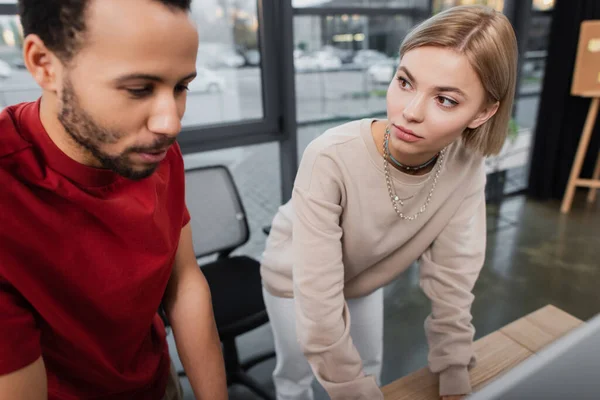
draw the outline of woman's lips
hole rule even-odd
[[[417,135],[412,131],[402,127],[394,124],[395,125],[392,125],[394,136],[400,140],[406,142],[410,143],[414,143],[423,140],[424,138],[418,135]]]

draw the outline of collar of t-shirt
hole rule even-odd
[[[40,110],[41,98],[33,103],[26,105],[20,114],[17,123],[21,134],[24,138],[32,143],[40,153],[44,160],[47,167],[53,170],[79,185],[89,187],[101,187],[115,184],[124,178],[112,171],[106,169],[90,167],[82,164],[74,160],[68,156],[52,141],[42,123],[40,116]]]

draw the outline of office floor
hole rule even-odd
[[[600,205],[586,205],[583,193],[579,193],[571,213],[567,217],[559,213],[560,202],[539,203],[520,196],[506,199],[500,206],[488,205],[488,246],[486,263],[474,291],[476,297],[472,310],[477,339],[546,304],[552,304],[585,321],[600,312],[600,298],[597,294],[600,278]],[[418,286],[418,270],[413,267],[385,288],[384,355],[382,381],[385,384],[426,365],[427,347],[423,331],[423,322],[429,311],[429,303]],[[240,338],[238,343],[241,357],[272,348],[272,337],[269,326],[265,326]],[[270,360],[252,369],[251,374],[260,382],[272,389],[271,376],[275,361]],[[232,387],[229,394],[232,400],[257,399],[243,387]],[[182,379],[186,400],[194,398],[187,380]],[[329,398],[315,382],[315,399],[319,400]]]

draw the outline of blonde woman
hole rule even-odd
[[[481,6],[464,6],[440,13],[415,28],[405,39],[400,49],[400,65],[387,93],[387,120],[359,120],[329,130],[308,145],[300,163],[291,201],[281,207],[273,221],[262,263],[265,301],[273,329],[277,359],[274,378],[278,399],[311,399],[314,375],[333,399],[383,399],[379,384],[383,347],[383,287],[404,272],[415,260],[420,260],[420,286],[431,301],[432,311],[425,323],[430,370],[439,375],[439,395],[444,399],[458,399],[471,392],[469,369],[475,362],[470,308],[473,301],[472,290],[483,264],[486,244],[485,182],[484,157],[499,152],[505,139],[515,91],[517,56],[516,38],[508,20],[502,14]]]

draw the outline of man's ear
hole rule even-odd
[[[25,38],[23,46],[23,52],[24,62],[26,67],[41,88],[48,91],[56,92],[58,88],[57,77],[57,73],[62,64],[55,54],[49,50],[39,36],[31,34]]]
[[[495,115],[499,107],[499,103],[498,101],[488,106],[482,110],[468,126],[471,129],[475,129],[482,125]]]

